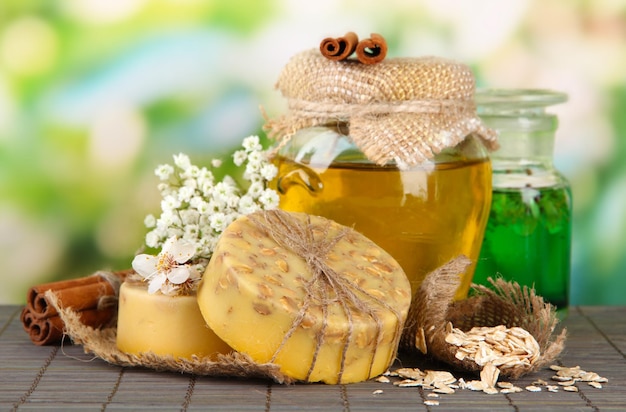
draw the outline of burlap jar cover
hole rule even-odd
[[[405,169],[431,159],[443,149],[456,146],[470,134],[478,136],[489,150],[497,147],[496,134],[493,130],[486,128],[476,114],[474,99],[475,81],[471,70],[465,65],[454,61],[436,57],[412,58],[390,58],[376,64],[364,65],[355,60],[333,61],[326,59],[315,49],[295,55],[283,69],[276,86],[287,99],[289,112],[280,118],[268,120],[264,129],[279,142],[278,147],[285,145],[297,130],[309,127],[344,122],[348,124],[350,137],[370,160],[380,165],[395,161],[399,167]]]

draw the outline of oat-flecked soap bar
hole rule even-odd
[[[116,342],[119,349],[125,353],[138,355],[142,353],[150,353],[190,359],[194,356],[215,358],[218,353],[228,354],[233,350],[218,337],[214,333],[205,323],[197,304],[196,296],[166,296],[158,293],[149,294],[145,285],[124,282],[120,289],[117,332]]]
[[[298,380],[333,384],[363,381],[383,373],[394,360],[403,325],[410,305],[411,293],[410,285],[401,267],[389,254],[358,232],[325,218],[276,210],[259,212],[238,218],[222,234],[198,290],[198,303],[203,316],[216,334],[237,351],[247,354],[258,363],[272,362],[279,365],[282,372]]]

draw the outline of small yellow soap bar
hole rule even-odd
[[[149,294],[145,285],[125,282],[120,287],[117,332],[117,347],[123,352],[136,355],[149,352],[159,355],[170,355],[176,358],[185,358],[190,359],[193,354],[199,357],[213,356],[218,353],[226,354],[232,352],[231,348],[218,337],[206,324],[200,312],[195,295],[185,296],[167,296],[159,293]]]
[[[410,285],[401,267],[389,254],[358,232],[325,218],[298,213],[271,210],[237,218],[222,234],[198,290],[198,301],[202,314],[215,333],[236,350],[246,354],[259,363],[271,362],[280,366],[282,372],[298,380],[310,382],[346,383],[363,381],[383,373],[394,360],[411,299]]]

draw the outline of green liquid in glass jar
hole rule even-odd
[[[570,269],[571,229],[571,193],[568,186],[553,186],[549,187],[493,188],[492,205],[483,243],[474,278],[474,283],[490,285],[486,278],[499,276],[526,286],[535,288],[537,294],[559,309],[567,310],[568,304],[568,294]]]

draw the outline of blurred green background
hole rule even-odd
[[[153,169],[181,151],[189,154],[196,165],[228,154],[249,134],[262,134],[261,104],[272,117],[284,111],[284,102],[273,86],[282,67],[294,53],[317,46],[325,36],[339,36],[351,30],[366,38],[374,31],[383,34],[390,44],[389,56],[437,55],[464,61],[474,69],[479,87],[550,88],[568,93],[570,101],[553,109],[560,119],[555,150],[555,164],[571,181],[575,199],[573,263],[571,298],[573,304],[626,304],[626,154],[626,2],[621,0],[427,0],[419,1],[397,0],[262,0],[1,0],[0,5],[0,303],[23,303],[27,287],[42,282],[87,275],[98,269],[127,269],[145,234],[143,217],[160,209]]]

